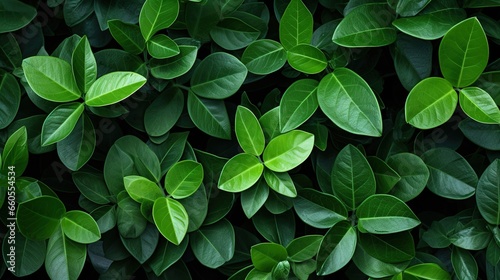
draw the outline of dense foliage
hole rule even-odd
[[[499,0],[273,0],[0,0],[0,217],[3,223],[1,276],[60,279],[232,279],[377,279],[500,279],[500,58]]]

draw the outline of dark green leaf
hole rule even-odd
[[[351,259],[355,251],[357,240],[355,229],[352,227],[348,221],[341,221],[335,225],[327,232],[322,240],[317,256],[317,271],[318,275],[327,275],[336,272],[347,264]]]
[[[500,189],[500,160],[498,159],[491,163],[481,176],[478,183],[476,193],[476,200],[479,211],[485,220],[490,223],[496,225],[500,225],[500,205],[499,201],[500,197],[499,193]]]
[[[223,139],[231,139],[231,132],[229,119],[224,102],[221,100],[208,99],[199,97],[190,90],[188,94],[187,106],[190,117],[194,124],[201,130],[209,135]]]
[[[267,272],[271,272],[274,266],[278,264],[281,261],[286,260],[287,256],[287,252],[286,248],[279,244],[273,243],[260,243],[252,246],[251,251],[251,256],[252,262],[255,268],[261,271]]]
[[[347,210],[342,202],[337,197],[311,189],[305,189],[300,191],[299,190],[299,195],[293,202],[295,211],[301,220],[307,224],[316,228],[330,228],[340,221],[347,219]]]
[[[230,222],[224,219],[214,224],[200,228],[198,231],[193,232],[190,236],[190,244],[194,254],[199,261],[204,265],[210,268],[218,268],[233,257],[235,248],[235,235],[233,227]]]
[[[39,240],[43,240],[47,239],[58,232],[57,228],[59,227],[60,221],[64,216],[66,212],[66,209],[62,201],[57,198],[49,196],[42,196],[35,198],[19,204],[17,212],[17,225],[21,233],[29,239]]]

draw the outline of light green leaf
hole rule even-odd
[[[235,250],[235,234],[234,229],[231,223],[225,219],[211,225],[205,226],[190,234],[190,245],[196,258],[204,265],[214,269],[219,267],[233,258]]]
[[[272,40],[266,39],[262,39],[254,42],[249,45],[245,50],[241,58],[241,62],[245,64],[249,72],[259,75],[266,75],[274,72],[280,69],[285,65],[287,57],[287,53],[283,47],[280,43]]]
[[[236,93],[243,83],[247,75],[248,70],[242,62],[232,55],[222,52],[217,52],[206,57],[197,67],[194,71],[191,80],[191,90],[198,95],[205,98],[220,99],[226,98]]]
[[[337,156],[334,163],[331,178],[332,176],[332,187],[334,194],[344,202],[349,210],[354,210],[368,197],[376,193],[376,182],[374,174],[368,162],[362,153],[353,145],[349,144],[343,148]]]
[[[41,135],[42,146],[47,146],[55,143],[64,139],[70,135],[77,123],[84,110],[84,104],[82,103],[73,102],[73,103],[62,104],[57,107],[48,115],[43,124]]]
[[[22,28],[27,25],[36,17],[37,13],[36,8],[32,6],[17,0],[4,0],[0,2],[0,33],[5,33],[15,31]]]
[[[451,276],[442,268],[438,264],[432,263],[421,263],[408,268],[402,273],[405,280],[408,276],[412,276],[417,279],[436,280],[450,280]]]
[[[376,96],[368,84],[356,73],[346,68],[337,68],[334,72],[324,76],[319,85],[317,92],[319,105],[321,109],[336,125],[345,130],[354,134],[364,135],[377,137],[382,135],[382,118],[379,105]]]
[[[317,256],[317,274],[321,276],[333,273],[345,266],[351,259],[355,252],[357,240],[356,231],[348,221],[341,221],[335,225],[327,232],[322,240]]]
[[[287,53],[287,59],[291,67],[298,71],[302,72],[306,74],[315,74],[319,73],[325,69],[327,65],[327,61],[326,57],[322,51],[316,47],[308,44],[299,44],[289,49]]]
[[[220,176],[218,183],[218,188],[230,192],[241,192],[253,186],[259,179],[262,174],[264,167],[257,157],[252,155],[243,153],[237,155],[232,158],[225,164]]]
[[[314,135],[310,133],[298,130],[294,130],[276,137],[271,140],[265,149],[263,155],[264,165],[271,170],[277,172],[286,172],[298,166],[308,158],[314,146]]]
[[[224,101],[220,100],[208,99],[199,97],[191,91],[188,92],[187,108],[189,115],[194,124],[202,131],[209,135],[223,139],[231,139],[231,128],[229,119]]]
[[[166,59],[160,60],[152,59],[150,65],[151,73],[154,77],[167,80],[171,79],[176,78],[185,74],[189,71],[194,64],[197,56],[197,47],[193,46],[180,45],[179,48],[180,53],[173,57]]]
[[[467,161],[466,159],[456,152],[450,149],[440,148],[432,149],[424,153],[421,157],[429,169],[430,175],[427,185],[427,188],[437,195],[451,199],[465,199],[474,195],[476,186],[478,182],[478,178],[474,170]]]
[[[127,98],[143,86],[147,80],[142,76],[133,72],[113,72],[102,76],[95,81],[95,82],[90,88],[85,97],[85,103],[89,106],[101,107],[117,103]]]
[[[179,13],[179,0],[146,0],[141,10],[139,17],[139,24],[143,38],[147,41],[157,32],[162,29],[166,29],[175,22]]]
[[[179,245],[182,241],[186,235],[189,221],[188,215],[185,209],[182,204],[177,201],[170,198],[162,197],[155,200],[153,208],[153,216],[154,222],[161,234],[168,240],[174,244]]]
[[[78,279],[84,267],[87,253],[86,245],[72,241],[63,234],[62,229],[59,227],[50,238],[47,245],[47,251],[45,263],[45,269],[48,275],[52,279],[69,280]]]
[[[26,79],[29,85],[37,95],[44,99],[55,102],[63,102],[74,101],[80,98],[81,94],[72,73],[72,68],[70,64],[59,58],[47,56],[35,56],[24,59],[22,65]]]
[[[458,101],[458,97],[451,83],[442,78],[432,77],[423,80],[416,85],[411,91],[408,96],[405,105],[405,118],[407,122],[416,127],[422,129],[428,129],[436,127],[444,123],[450,119],[455,110]]]
[[[395,20],[391,23],[399,30],[411,36],[425,40],[434,40],[440,38],[445,35],[448,30],[456,24],[465,19],[467,15],[464,9],[462,9],[458,6],[457,1],[451,0],[432,0],[424,10],[417,15],[412,17],[402,17]]]
[[[332,42],[345,47],[377,47],[389,45],[396,40],[396,29],[390,25],[394,18],[394,14],[386,3],[371,3],[358,6],[350,12],[345,17],[338,25],[333,35]]]
[[[204,173],[202,165],[200,163],[190,160],[184,160],[178,162],[171,167],[168,171],[165,178],[165,189],[172,197],[176,199],[180,199],[185,198],[193,194],[200,186],[202,182],[204,177]]]
[[[160,187],[155,183],[141,176],[134,175],[130,175],[123,178],[125,189],[131,198],[139,203],[150,202],[154,202],[158,198],[165,196]]]
[[[286,248],[288,255],[289,259],[294,262],[301,262],[306,261],[316,256],[322,241],[323,237],[322,235],[305,235],[291,241]]]
[[[287,259],[287,252],[286,248],[279,244],[273,243],[260,243],[251,247],[251,252],[250,250],[251,258],[252,262],[255,268],[261,271],[267,272],[271,272],[274,266],[276,266],[279,262]]]
[[[279,35],[280,41],[284,48],[288,50],[300,44],[308,44],[311,42],[313,31],[313,18],[311,13],[301,0],[292,0],[288,5],[280,21],[279,28]]]
[[[251,154],[256,156],[260,156],[264,150],[265,144],[265,140],[264,136],[263,131],[258,120],[254,114],[247,108],[242,106],[238,106],[236,111],[235,124],[235,131],[238,142],[241,147],[245,153]]]
[[[153,37],[147,42],[147,46],[148,52],[151,56],[157,59],[164,59],[172,57],[178,55],[180,52],[179,48],[175,41],[163,34],[158,34]]]
[[[61,228],[64,234],[70,239],[76,242],[84,244],[88,244],[93,243],[97,241],[101,238],[101,234],[98,226],[95,220],[89,214],[82,211],[76,210],[72,210],[65,214],[61,221]]]
[[[64,216],[66,212],[66,209],[63,203],[57,198],[50,196],[40,196],[19,204],[17,211],[17,225],[21,233],[27,238],[37,240],[45,240],[52,236],[55,231],[59,227],[60,221]]]
[[[25,170],[28,164],[29,154],[28,146],[27,141],[27,130],[25,126],[22,126],[9,136],[2,151],[2,155],[1,160],[3,165],[0,165],[0,169],[3,175],[7,175],[10,170],[8,170],[8,166],[14,166],[16,175],[21,175]]]
[[[476,87],[470,87],[459,90],[459,98],[460,106],[465,113],[471,118],[478,122],[488,124],[500,124],[500,110],[490,94],[480,88]]]
[[[264,177],[266,182],[269,187],[278,193],[288,197],[292,197],[293,198],[297,196],[297,192],[294,184],[290,176],[287,172],[275,172],[270,170],[266,168],[264,171]]]
[[[420,221],[410,208],[401,200],[391,195],[379,194],[371,196],[361,203],[356,212],[358,219],[358,229],[362,232],[367,232],[377,234],[387,234],[399,232],[411,229],[419,225]]]
[[[295,199],[293,201],[295,211],[301,220],[307,224],[315,228],[330,228],[340,221],[347,219],[348,215],[347,209],[344,205],[336,196],[311,189],[304,189],[299,192],[299,196]]]
[[[97,64],[88,40],[84,35],[74,50],[72,56],[72,66],[73,74],[75,78],[77,84],[80,91],[86,93],[95,81],[97,76]]]
[[[319,83],[315,80],[309,79],[302,79],[296,81],[290,85],[281,98],[279,109],[279,119],[281,132],[284,133],[294,129],[298,127],[308,120],[314,113],[318,107],[317,94],[317,87]]]
[[[486,35],[478,19],[474,17],[463,21],[452,27],[443,38],[440,44],[439,51],[439,62],[442,74],[453,86],[460,87],[465,87],[470,85],[476,81],[483,71],[488,63],[489,51]]]
[[[126,23],[116,19],[108,20],[109,31],[113,37],[124,50],[132,54],[141,54],[145,47],[145,41],[142,36],[140,28],[136,24],[132,24]]]
[[[89,117],[84,113],[79,119],[71,133],[65,138],[57,143],[57,153],[63,164],[71,170],[76,171],[83,167],[90,159],[93,155],[96,144],[96,134],[92,123]]]
[[[500,225],[500,160],[496,158],[496,160],[492,162],[480,177],[476,191],[476,201],[479,211],[483,217],[488,223],[496,225]]]
[[[9,125],[15,118],[17,113],[20,106],[21,98],[21,91],[18,83],[14,76],[8,73],[4,73],[4,74],[0,76],[0,129],[3,129]]]

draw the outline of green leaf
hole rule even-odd
[[[72,66],[73,74],[75,78],[77,84],[80,91],[86,93],[95,81],[97,76],[97,66],[96,61],[91,49],[90,44],[86,36],[84,35],[74,50],[72,56]]]
[[[60,227],[59,227],[50,238],[47,245],[47,252],[45,260],[45,269],[48,275],[52,279],[56,279],[67,280],[78,279],[84,267],[87,253],[86,245],[72,241],[64,235]]]
[[[500,2],[499,4],[498,0],[466,0],[464,4],[464,7],[470,8],[474,8],[493,7],[500,6]]]
[[[379,105],[376,96],[368,84],[356,73],[346,68],[337,68],[334,72],[324,76],[319,85],[317,91],[319,105],[321,109],[329,119],[333,121],[336,125],[350,133],[377,137],[382,135],[382,119]]]
[[[281,132],[284,133],[297,128],[309,119],[314,113],[318,107],[318,104],[316,90],[319,83],[315,80],[309,79],[302,79],[296,81],[290,85],[281,98],[279,109],[279,119]]]
[[[415,247],[413,237],[409,231],[405,231],[403,232],[385,235],[363,234],[359,234],[359,243],[363,248],[365,252],[378,260],[382,261],[382,262],[394,264],[412,260],[415,256]]]
[[[264,165],[271,170],[277,172],[286,172],[298,166],[308,158],[314,146],[314,135],[310,133],[298,130],[294,130],[273,138],[266,147],[263,155]]]
[[[118,231],[120,235],[126,238],[135,238],[139,236],[144,231],[146,227],[148,222],[141,212],[140,205],[127,195],[125,193],[125,197],[119,200],[118,199],[117,218],[117,223]]]
[[[457,1],[451,0],[435,0],[430,2],[428,6],[417,15],[410,17],[402,17],[395,20],[391,23],[399,30],[413,37],[425,40],[434,40],[440,38],[445,35],[448,30],[456,24],[465,19],[467,15],[465,10],[460,8],[457,3]]]
[[[361,203],[356,212],[358,219],[358,229],[362,232],[367,232],[377,234],[386,234],[395,233],[411,229],[419,225],[420,221],[410,208],[400,199],[390,195],[379,194],[371,196]]]
[[[313,31],[313,18],[311,13],[301,0],[292,0],[288,5],[279,23],[279,34],[280,42],[287,51],[300,44],[308,44],[311,42]]]
[[[488,124],[500,124],[500,110],[490,94],[480,88],[476,87],[470,87],[459,90],[459,98],[460,106],[465,113],[471,118],[478,122]]]
[[[86,105],[98,107],[105,106],[117,103],[127,98],[143,86],[147,80],[142,76],[133,72],[113,72],[100,77],[95,82],[90,88],[85,97],[85,101]]]
[[[374,156],[369,156],[367,159],[374,173],[376,181],[376,187],[377,189],[376,193],[388,193],[401,179],[400,175],[392,168],[385,162],[379,158]]]
[[[207,217],[208,213],[209,203],[209,198],[205,186],[201,185],[193,194],[186,198],[179,201],[185,208],[189,218],[188,232],[192,232],[200,228],[203,224]]]
[[[279,125],[279,107],[276,107],[272,109],[263,114],[259,119],[259,121],[264,132],[267,141],[276,137],[277,136],[281,134],[280,132]]]
[[[287,57],[287,53],[283,47],[280,43],[269,39],[262,39],[252,42],[245,50],[241,58],[241,62],[247,67],[248,71],[254,74],[261,75],[265,75],[270,74],[279,70],[285,65]]]
[[[5,0],[0,3],[0,33],[5,33],[15,31],[22,28],[27,25],[35,18],[37,14],[37,10],[33,6],[29,5],[17,0]]]
[[[278,193],[288,197],[292,197],[293,198],[297,196],[297,192],[294,184],[290,176],[287,172],[275,172],[266,168],[264,171],[264,178],[268,186],[272,189]]]
[[[325,54],[318,48],[308,44],[299,44],[289,49],[287,53],[287,59],[291,67],[298,71],[302,72],[306,74],[315,74],[319,73],[325,69],[327,65],[327,60]]]
[[[247,280],[274,280],[274,278],[272,276],[272,272],[265,272],[258,270],[255,268],[253,268],[247,275],[244,279]]]
[[[353,145],[349,144],[341,150],[334,162],[332,173],[332,187],[333,191],[346,205],[349,210],[354,210],[368,197],[376,193],[376,183],[374,174],[368,162],[362,153]]]
[[[453,247],[451,256],[451,260],[453,268],[455,272],[456,277],[460,280],[471,279],[478,279],[478,267],[476,261],[470,252],[466,250],[457,247]]]
[[[142,36],[140,28],[136,24],[132,24],[126,23],[116,19],[108,21],[109,31],[113,37],[124,50],[132,54],[138,54],[142,53],[145,47],[145,41]]]
[[[215,43],[228,50],[237,50],[243,48],[258,39],[261,33],[253,24],[254,24],[261,19],[256,17],[239,18],[237,13],[234,17],[226,17],[210,30],[210,34]],[[246,13],[239,13],[240,15]]]
[[[252,155],[243,153],[235,156],[228,161],[227,161],[222,170],[218,183],[218,188],[225,191],[232,192],[241,192],[253,186],[260,178],[264,169],[263,164],[259,160],[259,159]]]
[[[388,45],[396,41],[396,29],[391,26],[391,24],[394,19],[394,14],[386,3],[371,3],[358,6],[346,15],[338,25],[333,35],[332,41],[340,46],[349,47],[378,47]]]
[[[203,180],[204,176],[203,168],[201,164],[197,162],[190,160],[184,160],[178,162],[171,167],[167,173],[165,179],[165,189],[172,197],[176,199],[180,199],[185,198],[193,194],[200,186]]]
[[[424,153],[421,157],[429,169],[430,175],[427,185],[428,189],[440,196],[451,199],[464,199],[474,195],[478,179],[474,170],[467,161],[459,154],[455,151],[443,148],[439,148],[435,149],[432,149]]]
[[[143,264],[151,257],[155,250],[157,246],[159,238],[159,234],[157,230],[153,224],[148,223],[147,227],[141,235],[135,238],[125,238],[120,236],[121,241],[126,249],[139,263]]]
[[[209,135],[223,139],[231,139],[231,130],[230,121],[226,109],[224,101],[204,98],[198,96],[191,91],[188,92],[187,107],[189,115],[194,124],[202,131]]]
[[[470,250],[481,250],[487,248],[488,245],[492,237],[492,233],[488,228],[488,223],[482,219],[476,219],[465,225],[461,227],[457,227],[455,231],[450,234],[449,239],[452,244],[463,249]]]
[[[235,119],[235,131],[238,142],[244,152],[256,156],[260,156],[264,150],[265,144],[265,140],[264,136],[263,131],[258,120],[254,114],[248,109],[240,105],[237,107]]]
[[[397,14],[398,14],[403,17],[415,16],[417,14],[431,2],[431,0],[421,0],[417,1],[405,0],[399,0],[397,3],[396,10]]]
[[[151,56],[157,59],[164,59],[172,57],[178,55],[180,52],[179,48],[175,41],[163,34],[158,34],[153,37],[147,42],[147,46],[148,52]]]
[[[72,178],[74,183],[82,195],[86,198],[93,202],[97,204],[106,204],[110,202],[109,197],[110,195],[107,188],[106,183],[102,174],[82,171],[72,173]]]
[[[465,119],[459,123],[459,127],[462,133],[472,142],[477,145],[486,149],[497,151],[500,150],[500,142],[496,140],[500,138],[500,125],[490,125],[479,123],[471,119]]]
[[[151,73],[154,77],[167,80],[179,77],[187,73],[191,68],[194,64],[197,56],[197,47],[193,46],[180,45],[179,48],[180,53],[173,57],[166,59],[160,60],[152,59],[150,65]]]
[[[432,59],[433,47],[431,42],[425,41],[403,34],[399,34],[395,43],[394,56],[393,56],[395,68],[399,79],[405,88],[405,89],[409,91],[420,81],[430,76],[432,68]]]
[[[340,221],[347,219],[348,213],[346,208],[342,202],[335,196],[311,189],[304,189],[299,191],[299,195],[293,202],[295,211],[301,220],[307,224],[315,228],[330,228]]]
[[[388,193],[406,202],[418,196],[424,189],[430,176],[430,173],[428,168],[421,158],[413,154],[407,153],[401,153],[390,156],[387,161],[387,164],[398,173],[401,178]]]
[[[84,113],[79,119],[72,131],[67,137],[57,143],[57,153],[63,164],[71,170],[76,171],[83,167],[90,159],[93,155],[96,144],[96,133],[93,125],[89,117]]]
[[[64,216],[66,212],[66,209],[62,201],[57,198],[50,196],[40,196],[19,204],[17,211],[17,225],[21,233],[27,238],[37,240],[45,240],[52,236],[55,231],[59,227],[60,221]]]
[[[322,276],[334,273],[346,265],[351,259],[354,254],[357,242],[356,231],[350,224],[348,221],[341,221],[332,227],[325,235],[322,240],[317,256],[317,274]]]
[[[408,268],[403,272],[404,279],[407,279],[407,276],[413,276],[418,279],[435,280],[450,280],[451,276],[443,269],[438,265],[434,263],[421,263]]]
[[[191,79],[191,90],[201,97],[216,99],[224,99],[236,93],[243,83],[247,75],[248,70],[242,62],[232,55],[221,52],[217,52],[206,57],[196,68]]]
[[[141,10],[139,17],[139,24],[143,38],[147,41],[157,32],[162,29],[166,29],[175,22],[179,13],[179,0],[146,0]]]
[[[289,259],[294,262],[303,262],[309,260],[316,256],[321,244],[322,240],[323,240],[323,236],[319,235],[305,235],[291,241],[286,248],[288,255]]]
[[[148,263],[151,268],[158,277],[160,275],[171,267],[182,257],[185,252],[187,248],[189,238],[185,238],[181,244],[177,246],[171,243],[164,239],[160,239],[159,243],[153,255],[149,258]]]
[[[458,97],[451,83],[442,78],[434,77],[430,77],[419,82],[411,91],[407,98],[405,105],[405,118],[408,123],[420,129],[428,129],[436,127],[443,124],[450,119],[455,110],[458,101]]]
[[[196,258],[204,265],[214,269],[219,267],[233,258],[235,249],[235,234],[232,224],[224,219],[212,225],[205,226],[194,232],[190,236],[190,245]]]
[[[62,104],[57,107],[48,115],[43,124],[41,135],[42,146],[47,146],[53,144],[62,140],[69,136],[75,127],[82,114],[84,110],[84,103],[73,102],[73,103]]]
[[[274,266],[276,266],[279,262],[287,259],[287,252],[286,248],[279,244],[273,243],[260,243],[251,247],[250,253],[252,262],[255,268],[261,271],[266,272],[271,272]]]
[[[164,194],[159,186],[155,183],[141,176],[131,175],[123,178],[125,188],[130,197],[134,200],[139,203],[150,202],[154,202],[157,198],[164,197]]]
[[[294,239],[295,235],[295,227],[296,229],[295,219],[292,211],[286,211],[280,214],[272,214],[267,211],[263,210],[255,214],[252,219],[253,224],[257,230],[264,238],[270,242],[277,243],[286,246]]]
[[[146,132],[151,136],[156,137],[164,135],[171,130],[179,119],[184,109],[184,96],[181,90],[177,88],[169,90],[167,90],[161,93],[151,104],[146,110],[144,116],[144,121]]]
[[[442,74],[453,86],[460,87],[465,87],[470,85],[476,81],[483,71],[488,63],[489,51],[486,35],[478,19],[474,17],[463,21],[452,27],[443,38],[440,44],[439,51],[439,62]]]
[[[11,268],[10,257],[14,251],[15,257],[15,271],[10,271],[17,277],[23,277],[34,273],[41,268],[45,260],[46,250],[46,242],[39,240],[32,240],[25,237],[17,232],[14,239],[6,237],[3,240],[2,248],[5,264]],[[12,240],[15,240],[15,247],[14,244]]]
[[[15,118],[21,103],[21,91],[18,83],[14,76],[8,73],[4,73],[4,74],[0,76],[0,129],[3,129],[9,125]]]
[[[74,101],[80,98],[81,94],[72,73],[72,68],[70,64],[59,58],[47,56],[33,56],[23,60],[22,66],[26,78],[29,85],[37,95],[44,99],[55,102],[65,102]]]
[[[255,185],[253,188],[250,188],[242,192],[240,197],[241,201],[241,205],[245,214],[248,219],[252,218],[264,205],[269,196],[269,188],[267,184],[262,177]]]
[[[481,176],[478,183],[476,191],[476,201],[479,211],[483,217],[488,223],[496,225],[500,225],[500,160],[497,159],[491,163]]]
[[[188,215],[184,207],[177,201],[170,198],[162,197],[155,200],[153,208],[153,216],[154,222],[161,234],[169,241],[176,245],[180,244],[184,238],[187,232],[188,224],[189,220]]]
[[[61,228],[64,234],[70,239],[76,242],[84,244],[88,244],[93,243],[97,241],[101,238],[101,234],[97,223],[89,214],[82,211],[76,210],[72,210],[65,214],[61,221]]]
[[[7,175],[10,170],[8,170],[8,166],[15,166],[15,174],[21,175],[25,170],[28,164],[29,154],[27,142],[27,132],[26,127],[22,126],[13,133],[8,138],[2,151],[2,156],[0,162],[4,165],[0,165],[0,170],[2,171],[2,175]]]

